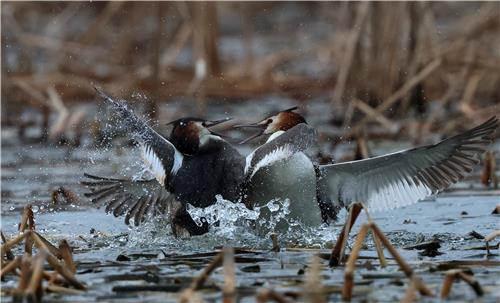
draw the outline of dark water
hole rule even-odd
[[[222,245],[250,248],[254,251],[237,253],[237,271],[238,293],[244,302],[253,302],[256,289],[261,287],[274,288],[280,291],[299,292],[303,290],[304,275],[300,274],[316,252],[327,253],[335,239],[345,216],[344,212],[337,225],[307,229],[297,234],[280,236],[281,253],[268,252],[272,245],[270,238],[262,237],[229,221],[206,235],[189,239],[175,239],[170,233],[168,224],[160,219],[138,228],[131,228],[125,225],[122,218],[115,218],[92,205],[82,195],[85,189],[79,184],[84,171],[109,176],[125,175],[137,176],[142,170],[134,148],[126,147],[94,148],[90,138],[85,138],[84,147],[74,149],[36,144],[22,144],[16,141],[16,128],[3,127],[2,132],[2,180],[1,229],[9,238],[16,234],[22,208],[30,202],[35,212],[37,230],[53,243],[66,238],[74,249],[74,255],[78,264],[78,278],[89,286],[88,292],[77,296],[61,296],[53,294],[46,297],[58,301],[92,301],[96,299],[107,301],[176,301],[179,297],[173,292],[125,292],[112,288],[139,285],[174,285],[181,288],[187,286],[191,278],[210,261],[213,256],[186,255],[212,251]],[[479,170],[446,192],[413,205],[381,213],[372,213],[372,217],[406,259],[437,294],[440,290],[443,272],[430,270],[454,260],[470,262],[477,261],[479,265],[467,265],[485,290],[485,301],[499,301],[500,261],[497,249],[492,251],[494,256],[487,256],[485,251],[470,248],[485,246],[483,242],[467,235],[472,231],[486,235],[499,228],[499,217],[491,214],[495,206],[500,203],[500,191],[486,189],[479,182]],[[370,237],[362,253],[375,267],[362,266],[356,277],[355,298],[372,301],[399,300],[404,294],[408,281],[397,269],[393,260],[389,259],[389,267],[384,269],[378,267]],[[344,269],[328,269],[326,260],[321,260],[323,284],[327,286],[330,300],[339,300]],[[406,250],[402,248],[435,238],[441,241],[441,255],[434,257],[423,257],[415,250]],[[70,203],[51,201],[51,192],[61,186],[75,193],[79,199]],[[461,282],[453,287],[451,298],[460,301],[476,298],[471,289]],[[382,142],[373,145],[372,153],[377,154],[398,149],[409,144],[393,145]],[[218,301],[222,297],[220,291],[204,290],[201,295],[208,300]],[[9,275],[1,287],[7,289],[17,286],[16,278]],[[221,269],[214,271],[212,284],[223,283]],[[367,218],[362,214],[351,237],[351,243],[359,227]],[[245,105],[237,109],[225,110],[244,117]],[[145,272],[155,276],[153,283],[144,278]],[[118,255],[127,255],[127,261],[117,261]],[[348,145],[338,149],[350,152],[352,146]],[[313,123],[321,124],[321,119],[314,119]],[[266,115],[264,111],[254,114],[260,116]],[[223,209],[229,218],[230,209]],[[11,299],[2,295],[2,301]],[[494,263],[480,263],[487,260]],[[311,106],[310,113],[316,110]]]

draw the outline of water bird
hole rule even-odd
[[[325,195],[326,191],[321,189],[321,184],[318,179],[320,173],[318,164],[314,163],[309,157],[302,152],[298,152],[287,160],[265,168],[256,173],[253,180],[246,189],[247,207],[252,208],[256,206],[262,206],[273,199],[286,198],[289,202],[287,220],[297,221],[308,226],[318,226],[323,223],[328,223],[336,220],[340,207],[332,203],[329,197]],[[295,106],[278,112],[256,123],[236,125],[233,128],[250,128],[259,129],[257,133],[240,142],[242,145],[261,136],[269,135],[265,145],[282,136],[288,136],[289,131],[298,125],[307,125],[305,118],[295,111],[299,108]],[[269,213],[262,216],[270,217]]]
[[[209,128],[228,120],[209,121],[197,118],[182,118],[169,123],[173,126],[169,139],[165,138],[139,118],[127,107],[123,100],[116,100],[97,89],[99,95],[111,105],[126,126],[138,137],[143,160],[155,178],[148,180],[132,180],[101,177],[85,174],[91,180],[82,182],[92,191],[86,194],[95,203],[107,203],[106,211],[111,212],[116,216],[126,215],[124,220],[128,224],[133,217],[135,226],[144,221],[147,213],[170,213],[173,234],[177,236],[202,234],[207,232],[209,227],[207,222],[203,217],[200,227],[192,218],[185,207],[188,203],[196,207],[206,207],[215,203],[217,195],[221,195],[224,199],[232,201],[242,201],[244,189],[255,174],[261,169],[293,156],[297,152],[303,151],[313,145],[313,129],[307,126],[299,125],[290,130],[289,135],[259,147],[245,158],[228,142]]]
[[[314,193],[333,205],[332,211],[336,211],[343,207],[349,210],[349,217],[339,236],[330,261],[330,265],[337,265],[342,257],[346,237],[363,207],[367,210],[385,210],[412,204],[431,195],[435,194],[461,179],[472,170],[473,165],[477,164],[479,155],[485,151],[486,146],[492,142],[492,136],[499,125],[498,117],[493,117],[480,125],[435,144],[410,149],[376,157],[355,161],[323,165],[319,165],[316,171],[316,188],[307,188],[314,185],[314,182],[303,182],[298,179],[296,185],[305,191],[309,200],[305,200],[301,203],[307,203],[315,198]],[[281,112],[277,115],[247,126],[261,128],[260,132],[249,138],[252,139],[265,134],[271,134],[271,138],[284,132],[298,124],[305,123],[305,119],[292,108]],[[299,164],[299,162],[310,163],[311,161],[298,154],[281,165],[307,171],[308,180],[313,180],[311,165]],[[303,206],[301,211],[300,203],[296,211],[297,216],[305,216],[311,213],[308,203]],[[276,165],[267,169],[276,169]],[[330,217],[335,218],[336,213]]]

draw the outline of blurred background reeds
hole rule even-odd
[[[15,125],[26,108],[34,108],[43,115],[40,125],[51,130],[42,139],[64,132],[64,128],[88,118],[86,111],[72,109],[74,103],[96,101],[93,85],[125,98],[138,93],[148,97],[145,110],[154,118],[158,115],[158,104],[166,102],[191,102],[194,114],[203,115],[211,103],[233,103],[268,96],[286,97],[304,105],[314,101],[325,104],[323,113],[332,125],[344,126],[342,133],[345,139],[365,131],[368,125],[376,125],[388,131],[415,129],[411,138],[416,140],[436,127],[447,133],[500,112],[500,2],[184,2],[2,2],[2,124]],[[418,127],[409,126],[410,117],[416,119]]]

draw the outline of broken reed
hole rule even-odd
[[[3,243],[0,249],[0,253],[2,264],[1,277],[11,273],[19,276],[19,280],[17,288],[12,291],[14,301],[20,301],[41,302],[44,291],[48,290],[53,292],[68,293],[74,294],[82,290],[86,290],[86,286],[75,278],[76,268],[74,263],[71,248],[65,239],[61,241],[58,248],[53,245],[41,235],[35,231],[35,224],[34,215],[30,204],[24,208],[19,225],[19,234],[12,239],[8,240],[2,232],[2,239]],[[24,252],[23,256],[14,256],[11,250],[13,247],[19,245],[24,239]],[[46,262],[55,270],[50,272],[43,268]],[[32,255],[34,245],[38,251],[36,255]],[[43,280],[47,280],[48,284],[44,289],[43,285]],[[68,285],[76,289],[67,288]]]

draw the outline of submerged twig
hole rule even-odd
[[[280,248],[278,240],[278,236],[277,233],[271,233],[270,237],[272,241],[272,244],[273,246],[271,250],[274,252],[280,252]]]
[[[34,216],[31,204],[28,205],[23,208],[23,212],[19,226],[19,232],[23,232],[28,228],[33,231],[35,228]]]
[[[263,289],[265,290],[261,290],[257,293],[256,300],[259,303],[264,303],[269,301],[270,300],[280,303],[290,303],[295,302],[287,298],[283,295],[271,289]]]
[[[195,291],[201,288],[208,277],[211,273],[213,271],[222,264],[223,258],[223,252],[219,252],[221,253],[217,254],[210,264],[206,267],[204,269],[192,282],[190,286],[185,290],[184,290],[180,296],[180,302],[189,302],[190,297],[192,296]]]
[[[21,262],[21,258],[22,257],[18,256],[13,260],[4,266],[3,265],[0,273],[0,277],[2,278],[7,274],[14,271],[20,266]]]
[[[71,248],[66,240],[65,241],[64,239],[60,241],[59,247],[59,251],[61,254],[64,261],[70,272],[74,274],[76,273],[76,267],[74,263]]]
[[[223,298],[223,303],[231,303],[235,302],[236,294],[236,287],[235,266],[234,253],[234,249],[229,247],[224,247],[223,252],[224,256],[223,257],[223,271],[224,275]]]
[[[450,293],[453,282],[457,279],[461,279],[471,286],[471,287],[475,292],[477,296],[481,296],[485,293],[482,288],[478,282],[471,276],[458,269],[452,269],[454,270],[449,270],[446,274],[442,287],[441,292],[441,299],[446,299]]]
[[[311,259],[310,265],[310,269],[306,276],[304,287],[304,294],[306,298],[309,302],[316,303],[326,302],[325,293],[324,288],[322,284],[321,271],[321,266],[320,259],[317,255],[313,255]]]
[[[8,249],[5,251],[7,260],[12,260],[14,259],[14,255],[10,249]],[[5,236],[3,232],[1,230],[0,233],[2,241],[2,244],[6,243],[7,241]],[[3,254],[2,256],[0,256],[2,258],[3,258]]]

